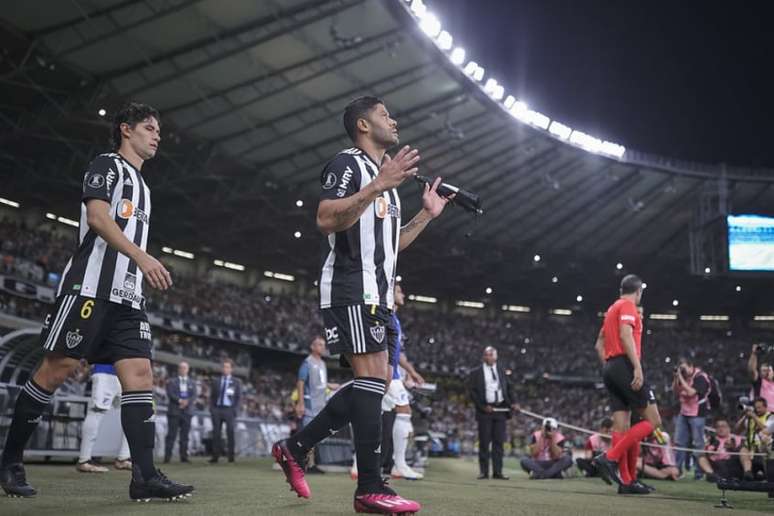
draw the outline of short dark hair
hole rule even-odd
[[[602,428],[610,428],[613,426],[613,422],[611,418],[607,417],[603,419],[602,420],[600,426]]]
[[[725,422],[730,424],[730,423],[729,419],[725,416],[719,416],[714,419],[714,424],[716,425],[720,422],[726,421]]]
[[[685,356],[683,356],[678,359],[678,364],[683,363],[684,363],[690,366],[695,366],[694,362],[692,358]]]
[[[222,364],[224,365],[227,363],[232,366],[233,369],[234,364],[233,360],[230,358],[225,358],[222,360]]]
[[[767,400],[765,398],[761,397],[758,397],[754,399],[753,404],[760,402],[766,407],[768,406]]]
[[[379,104],[385,104],[382,100],[373,96],[363,96],[353,100],[345,107],[343,115],[343,123],[346,131],[350,139],[354,142],[357,136],[357,121],[365,117],[373,108]]]
[[[137,123],[141,122],[150,117],[155,118],[161,126],[161,120],[158,110],[149,105],[135,102],[130,102],[123,107],[117,112],[113,118],[112,135],[112,145],[114,150],[119,150],[122,141],[121,124],[126,123],[131,127],[135,127]]]
[[[621,294],[632,294],[636,292],[641,288],[643,283],[641,279],[637,276],[633,274],[629,274],[624,277],[621,282],[620,286]]]

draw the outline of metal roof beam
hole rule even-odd
[[[144,3],[144,0],[125,0],[125,1],[100,9],[85,13],[76,2],[76,6],[81,10],[81,16],[74,18],[33,31],[29,34],[35,39],[42,37],[79,24],[94,18],[110,14],[121,9],[140,3]]]

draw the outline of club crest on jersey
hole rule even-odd
[[[328,190],[332,188],[336,185],[337,181],[337,176],[332,172],[328,172],[325,177],[322,187],[323,189]]]
[[[386,334],[386,327],[377,321],[375,326],[371,327],[370,330],[371,335],[376,342],[380,344],[383,342]]]
[[[101,188],[105,183],[105,177],[100,174],[96,173],[87,178],[87,184],[90,188],[97,189]]]
[[[79,333],[79,329],[77,329],[73,332],[69,330],[66,335],[66,346],[68,349],[72,349],[76,347],[80,344],[84,337]]]
[[[134,211],[134,206],[132,202],[128,199],[122,199],[117,211],[118,212],[118,216],[125,219],[129,219],[133,215]]]
[[[126,290],[134,291],[136,287],[136,282],[137,278],[135,274],[127,273],[124,280],[123,285]]]

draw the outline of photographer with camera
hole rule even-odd
[[[754,453],[764,453],[771,448],[772,438],[771,434],[774,427],[774,413],[769,412],[766,399],[761,397],[756,398],[751,405],[749,398],[743,397],[739,399],[739,408],[744,412],[737,422],[735,430],[744,436],[740,459],[744,473],[743,478],[748,481],[756,479],[755,474],[765,474],[765,462],[761,456],[753,457]]]
[[[675,369],[672,388],[680,403],[680,412],[676,419],[675,434],[676,447],[700,450],[704,448],[704,429],[708,406],[707,400],[710,388],[710,382],[708,376],[699,368],[695,366],[691,358],[681,357]],[[676,465],[682,473],[686,463],[688,452],[680,450],[676,455]],[[703,473],[697,466],[695,472],[695,478],[700,479]]]
[[[753,387],[753,391],[751,397],[756,398],[761,397],[765,399],[769,407],[774,407],[774,369],[769,361],[760,360],[766,355],[771,355],[774,351],[774,345],[755,344],[752,348],[752,352],[748,361],[748,370],[750,374]]]
[[[659,445],[657,446],[643,446],[642,454],[637,464],[637,469],[640,473],[641,477],[660,480],[670,480],[675,481],[679,479],[680,472],[676,464],[675,455],[669,434],[665,432],[661,432],[659,438],[652,434],[643,442],[652,445]],[[649,490],[654,491],[656,490],[645,484]]]
[[[562,479],[562,472],[574,464],[570,453],[565,447],[565,438],[558,429],[558,422],[553,418],[545,418],[543,422],[541,428],[533,433],[529,447],[529,456],[521,459],[521,467],[529,474],[531,479]]]
[[[703,454],[698,460],[698,465],[705,474],[707,482],[715,482],[719,479],[742,479],[743,469],[738,455],[730,455],[730,453],[738,452],[742,446],[742,440],[739,436],[731,434],[730,422],[724,417],[717,417],[714,426],[715,433],[710,439],[704,450],[711,453]]]
[[[613,422],[611,418],[607,417],[601,421],[598,433],[592,434],[586,441],[584,448],[584,457],[576,459],[576,463],[579,469],[584,473],[587,478],[600,476],[597,468],[592,462],[594,458],[608,450],[610,446],[610,436],[612,432]]]

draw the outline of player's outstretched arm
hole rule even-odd
[[[125,236],[110,214],[111,207],[109,203],[100,199],[90,199],[86,201],[87,213],[87,225],[112,247],[135,262],[151,286],[157,289],[166,290],[172,286],[171,275],[161,263],[144,251]]]

